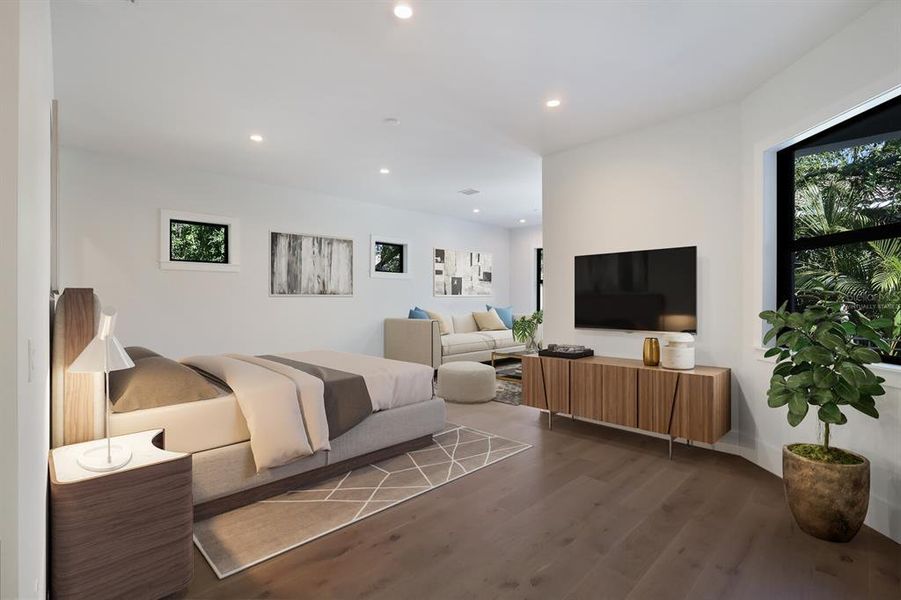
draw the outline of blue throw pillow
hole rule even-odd
[[[410,319],[430,319],[429,315],[422,309],[418,307],[415,307],[409,310],[408,317]]]
[[[486,310],[490,310],[493,308],[497,313],[500,318],[503,322],[507,329],[512,329],[513,325],[513,315],[512,306],[504,307],[493,307],[490,305],[486,305]]]

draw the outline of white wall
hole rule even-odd
[[[0,379],[5,394],[2,398],[2,497],[0,512],[2,556],[0,563],[0,596],[7,598],[39,598],[45,596],[47,452],[49,445],[50,144],[50,104],[52,97],[52,71],[49,4],[45,1],[0,3],[0,81],[0,107],[0,149],[0,296]]]
[[[17,238],[18,116],[18,85],[19,5],[14,2],[0,2],[0,391],[0,482],[0,598],[11,598],[17,595],[17,560],[18,504],[17,487],[18,471],[17,423],[18,419],[17,390]]]
[[[536,310],[537,298],[536,294],[537,278],[537,265],[536,250],[542,247],[542,225],[529,227],[517,228],[510,230],[510,301],[515,313],[530,313]]]
[[[573,260],[576,255],[694,245],[698,247],[698,332],[696,346],[698,363],[731,366],[738,356],[735,341],[740,305],[740,247],[735,232],[740,229],[739,166],[737,141],[739,134],[738,107],[733,105],[613,138],[543,158],[545,289],[545,342],[589,345],[600,355],[640,358],[644,334],[574,328],[573,306]],[[724,443],[737,443],[736,432],[723,439]]]
[[[412,304],[456,314],[484,308],[485,303],[509,304],[509,233],[506,229],[427,214],[350,201],[303,190],[280,187],[214,174],[144,165],[73,149],[64,149],[61,156],[61,282],[64,287],[95,287],[104,303],[119,308],[118,333],[125,344],[144,345],[174,358],[194,353],[242,352],[251,353],[327,348],[382,355],[384,317],[405,316]],[[354,238],[355,297],[351,298],[271,298],[268,294],[268,232],[272,230]],[[159,210],[163,208],[238,217],[241,222],[241,270],[237,273],[171,271],[159,269]],[[493,253],[494,293],[491,298],[441,299],[432,296],[431,259],[433,247],[480,250]],[[404,280],[369,278],[369,243],[371,234],[408,239],[412,277]]]
[[[772,152],[796,136],[850,110],[860,104],[901,85],[901,3],[884,1],[748,96],[741,105],[742,221],[743,278],[742,282],[741,359],[737,375],[746,401],[741,407],[742,441],[748,457],[775,473],[781,473],[781,445],[817,435],[815,419],[809,419],[795,430],[786,423],[783,411],[769,409],[764,398],[772,365],[761,360],[760,341],[761,324],[755,317],[762,307],[770,308],[775,302],[773,287],[774,235],[772,220],[775,197],[772,180],[774,169]],[[834,428],[833,443],[865,454],[872,462],[871,501],[867,524],[901,542],[901,369],[890,367],[880,374],[890,379],[888,393],[876,402],[882,417],[877,421],[851,410],[847,412],[848,426]]]
[[[639,357],[642,335],[576,330],[572,326],[572,262],[574,254],[695,244],[699,247],[699,306],[698,361],[704,363],[733,368],[733,430],[719,447],[738,452],[776,474],[781,474],[781,445],[792,441],[816,439],[816,419],[809,419],[795,430],[786,423],[784,411],[767,408],[765,394],[772,364],[762,360],[760,310],[773,304],[772,149],[807,130],[901,84],[901,2],[883,2],[738,103],[697,114],[544,158],[544,242],[546,262],[546,340],[586,343],[602,354]],[[882,417],[877,421],[850,411],[848,425],[834,433],[835,444],[864,453],[872,462],[871,504],[867,524],[901,542],[901,369],[888,367],[879,371],[889,379],[889,393],[877,403]]]

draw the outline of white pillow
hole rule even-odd
[[[452,316],[453,327],[454,333],[469,333],[478,332],[479,328],[471,312],[461,315],[456,315]]]

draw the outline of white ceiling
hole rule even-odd
[[[622,131],[738,99],[873,5],[868,1],[643,1],[413,1],[414,17],[406,22],[395,19],[388,1],[124,1],[105,2],[58,0],[53,5],[55,86],[61,104],[63,144],[300,187],[381,204],[435,212],[509,227],[540,222],[541,156]],[[552,111],[543,106],[549,97],[560,97],[563,106]],[[456,193],[467,186],[482,191],[474,197]],[[266,137],[262,145],[247,140],[254,131]],[[399,126],[384,125],[385,117],[399,118]],[[382,166],[391,168],[391,175],[379,175]]]

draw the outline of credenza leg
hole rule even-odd
[[[669,456],[669,460],[672,460],[673,450],[673,437],[671,434],[669,437],[669,453],[668,451]]]
[[[548,411],[548,427],[550,431],[552,428],[552,422],[553,412],[549,410]]]

